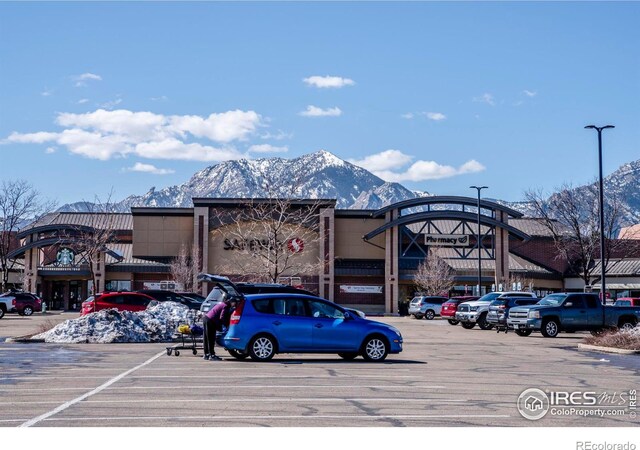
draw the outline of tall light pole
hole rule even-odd
[[[604,210],[603,179],[602,156],[602,130],[610,128],[616,128],[612,125],[607,125],[602,127],[598,127],[594,125],[589,125],[584,127],[587,129],[596,129],[598,134],[599,176],[599,210],[600,232],[600,250],[601,272],[601,300],[603,304],[606,304],[606,289],[605,266],[605,246],[604,223]]]
[[[478,261],[478,278],[477,282],[478,292],[478,296],[481,296],[481,278],[482,274],[481,257],[481,244],[482,236],[481,238],[480,219],[480,198],[481,190],[489,187],[486,186],[469,186],[477,190],[477,233]]]

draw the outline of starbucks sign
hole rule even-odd
[[[61,248],[57,253],[56,258],[57,262],[61,265],[71,265],[73,264],[75,259],[75,255],[71,249],[67,248]]]

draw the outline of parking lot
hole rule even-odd
[[[557,339],[546,339],[537,334],[527,337],[451,326],[444,320],[417,320],[404,317],[375,318],[391,324],[402,330],[405,350],[399,355],[390,355],[384,363],[368,363],[360,358],[347,363],[335,355],[278,355],[268,364],[234,360],[221,348],[222,362],[208,362],[185,351],[178,357],[166,355],[165,344],[25,344],[0,342],[0,426],[94,427],[115,426],[234,426],[319,427],[334,426],[367,427],[407,426],[412,427],[445,426],[636,426],[639,421],[628,414],[607,417],[551,416],[535,421],[524,419],[515,407],[518,396],[529,387],[543,390],[590,391],[612,394],[638,388],[640,362],[637,356],[615,356],[577,351],[582,334],[562,334]],[[0,323],[0,336],[17,336],[45,319],[34,317]],[[59,321],[72,316],[54,316]]]

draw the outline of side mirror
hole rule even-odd
[[[344,320],[353,320],[353,318],[350,312],[348,312],[348,311],[344,313]]]

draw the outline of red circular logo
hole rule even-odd
[[[293,238],[293,239],[288,240],[287,245],[289,249],[292,253],[299,253],[303,251],[304,247],[304,242],[302,239],[298,238]]]

